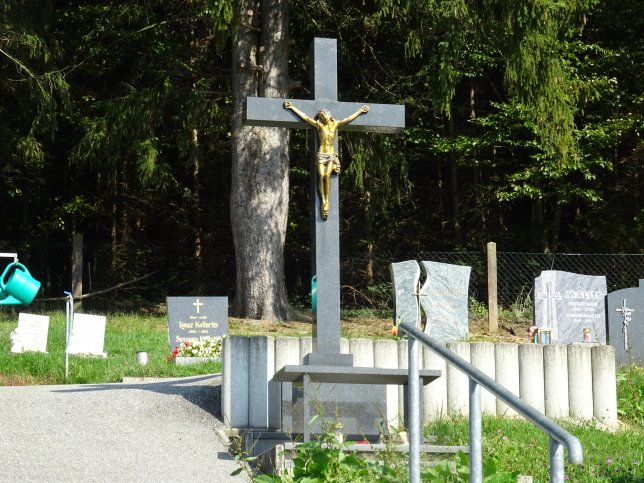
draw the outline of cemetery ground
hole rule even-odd
[[[192,376],[221,372],[219,363],[211,363],[180,366],[167,359],[169,354],[166,316],[162,313],[141,315],[125,314],[108,314],[105,341],[106,358],[70,357],[69,379],[65,381],[64,366],[65,315],[61,312],[49,313],[50,321],[47,354],[37,353],[10,354],[9,335],[17,324],[17,309],[0,311],[0,385],[82,384],[117,383],[131,377],[162,378]],[[617,432],[608,432],[587,423],[581,424],[562,422],[563,426],[578,437],[583,445],[585,461],[581,467],[565,466],[571,481],[603,481],[644,482],[644,369],[626,366],[618,373],[618,410],[622,426]],[[535,481],[548,481],[548,443],[545,435],[522,420],[483,418],[483,455],[496,461],[497,472],[510,471],[533,476]],[[530,314],[525,307],[516,307],[502,312],[497,335],[488,333],[485,308],[470,304],[470,340],[526,343]],[[343,314],[342,337],[391,338],[391,318],[387,312],[347,312]],[[290,322],[247,321],[229,319],[229,333],[237,335],[303,336],[312,334],[310,321]],[[425,429],[426,433],[435,436],[443,443],[453,445],[468,444],[468,425],[463,418],[443,417]],[[148,351],[150,362],[145,366],[138,365],[135,354],[139,351]]]

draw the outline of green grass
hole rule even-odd
[[[578,424],[562,421],[557,422],[580,440],[584,453],[584,463],[580,465],[571,465],[566,462],[565,470],[568,481],[585,482],[644,482],[644,428],[635,426],[612,433],[598,428],[591,423]],[[484,417],[482,430],[483,438],[483,456],[495,459],[498,471],[511,471],[533,476],[535,482],[549,481],[549,444],[547,435],[523,419]],[[454,445],[469,445],[468,422],[466,418],[442,418],[431,424],[425,430],[425,434],[437,436],[440,443]]]
[[[169,348],[166,316],[112,314],[107,316],[104,351],[108,353],[108,358],[97,358],[69,356],[69,378],[65,381],[65,314],[61,312],[50,313],[49,333],[47,347],[48,353],[29,353],[11,354],[10,333],[18,326],[18,312],[4,311],[0,313],[0,385],[10,385],[119,382],[125,377],[180,377],[219,372],[221,367],[220,363],[212,363],[188,365],[178,365],[166,359],[170,352]],[[135,353],[139,351],[147,351],[149,355],[149,363],[145,366],[138,365]]]

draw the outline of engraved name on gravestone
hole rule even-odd
[[[420,291],[420,303],[426,316],[427,321],[425,331],[430,336],[440,341],[445,342],[466,338],[469,334],[468,307],[469,280],[472,267],[428,261],[421,261],[427,277]]]
[[[639,280],[639,287],[621,289],[608,294],[606,298],[607,333],[608,343],[614,347],[617,364],[624,364],[633,363],[644,366],[644,280]]]
[[[587,342],[606,343],[605,308],[605,298],[607,291],[606,280],[605,276],[593,276],[553,270],[544,271],[534,281],[534,325],[552,329],[551,341],[561,344],[568,344],[580,342]],[[584,337],[584,331],[589,332]]]
[[[84,314],[78,313],[74,314],[73,323],[66,352],[69,354],[82,354],[106,357],[108,355],[103,351],[106,322],[106,316]]]
[[[18,353],[26,351],[41,352],[47,352],[47,343],[49,323],[49,317],[40,315],[20,313],[17,328],[10,334],[11,348],[11,353]]]
[[[183,341],[190,341],[195,342],[205,338],[223,336],[227,334],[228,328],[228,297],[167,297],[169,342],[171,351]]]

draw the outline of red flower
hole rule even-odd
[[[393,336],[398,336],[398,327],[397,325],[393,325],[391,329],[391,332]]]

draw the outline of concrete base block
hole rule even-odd
[[[303,365],[305,357],[313,351],[313,337],[304,337],[300,339],[300,359],[299,363]]]
[[[580,344],[574,344],[567,347],[568,377],[569,416],[575,419],[584,420],[592,419],[593,415],[593,381],[591,363],[591,347]]]
[[[398,345],[396,341],[392,340],[374,340],[374,367],[393,369],[398,368]],[[402,421],[398,420],[399,416],[398,395],[398,385],[386,385],[386,392],[387,409],[386,413],[387,425],[392,426],[396,428],[402,425]]]
[[[356,367],[374,367],[374,342],[370,339],[358,338],[360,339],[351,339],[349,342],[349,346],[350,352],[353,356],[353,365]]]
[[[279,408],[279,394],[277,384],[268,384],[275,372],[275,341],[273,337],[259,336],[250,337],[249,378],[248,392],[249,426],[255,428],[269,428],[272,424],[279,423],[279,410],[274,414],[269,415],[269,407],[275,412],[275,408]]]
[[[593,406],[594,416],[599,422],[612,428],[617,426],[617,407],[616,384],[616,352],[614,347],[609,345],[600,345],[591,349],[591,359],[593,383]]]
[[[248,393],[249,383],[250,341],[248,337],[234,336],[229,336],[224,339],[222,373],[222,413],[223,421],[226,427],[237,428],[249,427],[249,397]]]
[[[544,364],[544,393],[545,415],[551,418],[564,418],[569,416],[568,391],[568,377],[567,346],[563,345],[546,345],[543,350]]]
[[[518,346],[519,366],[520,394],[521,399],[542,413],[545,413],[544,373],[543,346],[539,344],[524,344]]]
[[[520,392],[519,373],[518,346],[515,344],[509,344],[503,343],[495,345],[495,359],[496,381],[518,396]],[[516,412],[499,399],[497,399],[497,416],[512,417],[518,416]]]
[[[469,411],[469,381],[468,377],[453,365],[447,364],[446,370],[447,380],[447,401],[448,413],[456,415],[468,415]],[[463,342],[449,342],[445,345],[451,350],[464,359],[469,362],[470,360],[470,344]]]
[[[275,370],[277,371],[286,365],[291,364],[295,365],[300,364],[300,340],[296,337],[280,337],[275,339]],[[290,420],[292,413],[292,383],[286,383],[280,384],[276,382],[270,383],[276,385],[280,395],[281,407],[279,410],[282,420],[281,424],[283,424],[288,427],[292,427],[292,420]]]
[[[470,356],[472,364],[491,378],[495,380],[495,348],[493,343],[489,342],[478,342],[470,344]],[[481,392],[481,409],[483,414],[496,415],[496,397],[482,387]]]
[[[423,423],[427,423],[434,420],[441,418],[447,415],[447,389],[446,362],[427,347],[423,347],[423,369],[438,370],[444,375],[437,379],[430,384],[422,388],[423,394]]]

